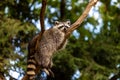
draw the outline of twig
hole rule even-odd
[[[67,39],[73,31],[80,26],[80,25],[86,17],[87,16],[89,12],[92,7],[93,6],[99,1],[97,0],[91,0],[87,6],[83,13],[76,21],[76,23],[75,21],[67,31],[66,36]]]

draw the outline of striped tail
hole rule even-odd
[[[34,58],[34,56],[30,56],[28,59],[27,72],[27,74],[29,78],[29,80],[34,80],[35,78],[36,72],[35,74],[36,66],[36,62]]]
[[[44,72],[49,76],[54,77],[54,73],[52,72],[50,68],[41,68],[40,66],[36,66],[37,64],[35,60],[34,56],[32,56],[28,57],[27,71],[28,80],[35,80],[35,76],[40,72],[40,70]]]

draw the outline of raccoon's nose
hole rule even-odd
[[[66,29],[68,28],[64,27],[64,31],[68,30]]]

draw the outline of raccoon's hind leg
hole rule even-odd
[[[41,70],[47,74],[47,76],[50,76],[54,78],[54,74],[51,69],[53,65],[52,58],[48,61],[50,61],[47,67],[45,67]]]

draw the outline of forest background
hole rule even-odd
[[[75,30],[71,36],[70,36],[68,44],[65,50],[60,51],[55,55],[53,59],[54,65],[52,69],[55,74],[55,79],[58,80],[106,80],[110,79],[111,80],[115,80],[120,79],[120,0],[100,0],[92,9],[87,17],[77,30]],[[0,3],[0,78],[2,79],[6,78],[9,80],[13,80],[15,79],[20,80],[23,75],[25,74],[26,69],[27,53],[28,55],[27,48],[28,42],[37,34],[40,32],[39,13],[40,15],[41,5],[41,0],[1,0]],[[50,28],[54,23],[54,21],[59,20],[63,21],[68,19],[73,23],[75,22],[82,13],[89,2],[89,0],[48,0],[47,5],[47,7],[45,15],[45,23],[46,29]],[[16,76],[13,76],[15,72]]]

